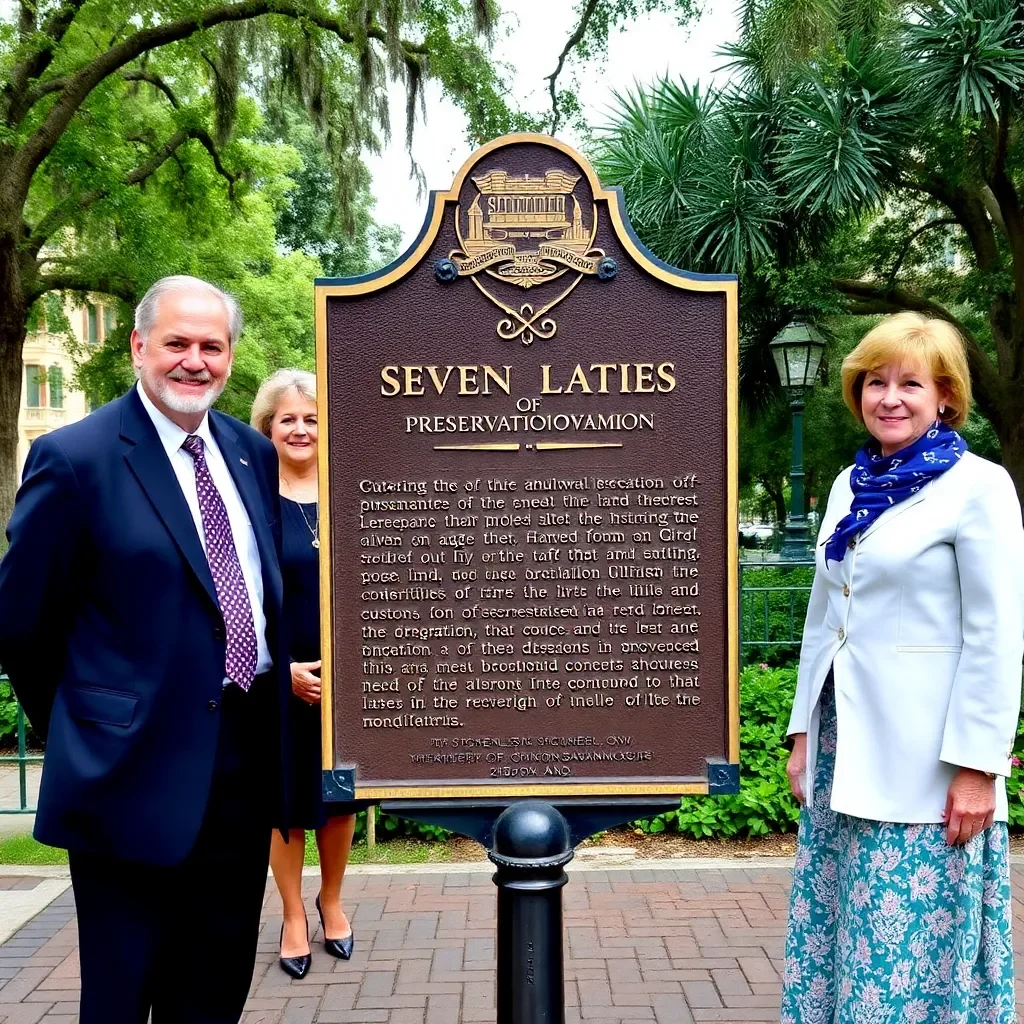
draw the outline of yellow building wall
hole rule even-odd
[[[71,382],[75,372],[75,363],[65,349],[65,337],[44,329],[29,334],[24,345],[21,407],[19,411],[18,470],[20,476],[30,446],[36,437],[62,426],[84,418],[89,412],[85,394],[71,389]],[[63,400],[61,408],[54,407],[55,396],[48,382],[40,386],[40,403],[35,406],[29,406],[30,390],[28,375],[43,376],[31,368],[40,366],[48,375],[51,368],[59,366],[63,373]],[[64,310],[77,342],[89,343],[89,305],[76,307],[69,304]],[[92,302],[95,313],[95,342],[101,342],[105,336],[104,312],[102,304]]]

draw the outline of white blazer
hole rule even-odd
[[[870,820],[909,823],[940,823],[950,784],[959,766],[1008,776],[1020,705],[1024,648],[1024,535],[1020,505],[1010,477],[1003,468],[967,452],[951,469],[884,513],[855,539],[842,562],[825,565],[824,546],[839,520],[849,512],[853,497],[847,469],[834,483],[820,528],[815,572],[801,648],[797,689],[787,733],[807,733],[807,769],[803,789],[811,804],[819,722],[819,697],[829,671],[833,667],[838,733],[831,806],[835,811]],[[1006,785],[1001,777],[996,782],[996,820],[1007,820]]]

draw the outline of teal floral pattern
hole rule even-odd
[[[814,780],[815,807],[801,812],[784,966],[781,1024],[1015,1024],[1008,838],[1006,823],[997,823],[962,846],[947,846],[944,826],[874,822],[835,813],[829,807],[836,738],[834,695],[830,677],[822,694],[819,751]]]

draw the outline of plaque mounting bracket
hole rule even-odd
[[[355,792],[356,764],[342,766],[332,770],[328,769],[322,772],[322,797],[325,802],[346,802],[355,800]]]
[[[730,763],[721,758],[707,758],[708,796],[723,795],[733,795],[739,793],[740,789],[739,770],[741,766],[737,763]]]

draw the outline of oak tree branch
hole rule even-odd
[[[27,297],[31,303],[49,291],[71,291],[85,293],[100,293],[117,297],[130,304],[134,304],[138,298],[138,293],[132,282],[126,279],[99,276],[68,270],[38,276]]]
[[[180,104],[172,90],[160,76],[150,71],[138,69],[123,71],[121,77],[125,80],[131,82],[145,82],[152,85],[164,94],[175,109],[179,108]]]
[[[889,287],[893,286],[904,261],[916,239],[927,231],[936,227],[957,225],[958,221],[954,217],[936,218],[927,222],[911,233],[904,245],[888,277]]]
[[[338,19],[308,8],[297,0],[241,0],[241,2],[210,8],[189,17],[140,30],[97,56],[71,76],[59,99],[40,126],[16,152],[10,164],[5,181],[0,182],[0,192],[5,185],[15,200],[24,203],[34,172],[56,144],[71,119],[93,89],[105,79],[149,51],[186,38],[197,32],[223,24],[248,20],[270,13],[308,22],[335,35],[344,42],[356,42],[356,37],[347,24]],[[427,45],[401,41],[404,59],[409,62],[427,51]],[[382,42],[387,40],[385,30],[375,23],[365,28],[366,37]]]
[[[550,135],[554,135],[557,130],[560,116],[559,112],[556,85],[557,80],[563,69],[566,60],[569,54],[581,41],[600,0],[588,0],[577,27],[567,41],[559,56],[557,65],[553,73],[545,78],[549,83],[549,90],[551,98],[552,115]]]
[[[228,181],[229,195],[233,195],[233,185],[239,179],[240,175],[225,168],[213,140],[203,128],[188,127],[179,129],[145,161],[123,177],[122,183],[129,186],[138,185],[147,179],[185,143],[190,140],[198,141],[209,152],[217,172]],[[70,199],[56,206],[41,219],[32,232],[26,247],[32,255],[36,255],[49,238],[61,227],[77,214],[83,212],[110,193],[110,188],[97,188]]]
[[[43,38],[41,45],[23,61],[12,68],[7,91],[9,99],[9,105],[6,119],[10,126],[19,123],[24,112],[15,118],[15,112],[23,107],[23,97],[30,80],[39,78],[49,66],[59,45],[85,0],[69,0],[65,4],[53,12],[41,27],[40,34]]]

